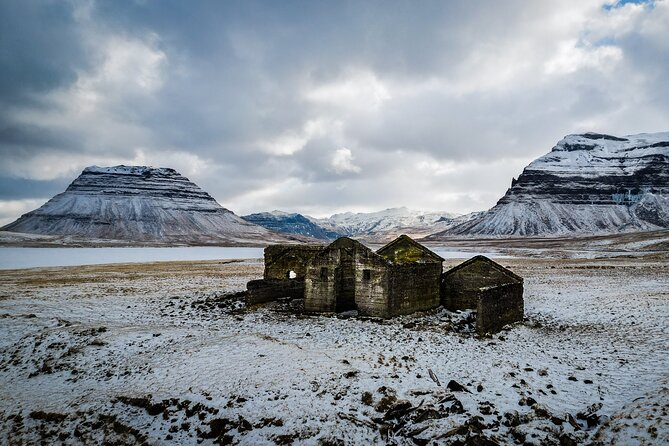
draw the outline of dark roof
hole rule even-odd
[[[307,253],[312,254],[322,249],[324,245],[291,244],[290,244],[276,244],[272,245],[268,245],[264,250],[264,253],[270,253],[276,259],[280,258],[287,254],[303,253]]]
[[[343,236],[337,239],[328,245],[322,248],[316,255],[318,256],[323,254],[326,252],[337,249],[343,249],[370,253],[375,254],[371,249],[360,242],[351,238]]]
[[[461,269],[465,268],[473,263],[481,261],[486,263],[498,271],[504,274],[509,277],[514,279],[519,282],[523,282],[524,279],[496,262],[482,255],[478,255],[452,268],[444,273],[444,277]]]
[[[387,257],[387,253],[399,244],[405,244],[419,249],[423,253],[432,260],[440,262],[444,261],[444,259],[423,245],[417,242],[408,236],[403,234],[397,238],[376,251],[381,256]]]

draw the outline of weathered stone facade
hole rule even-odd
[[[481,290],[477,306],[476,330],[478,334],[496,333],[500,331],[505,325],[523,320],[524,316],[523,287],[523,283],[512,283]]]
[[[267,246],[264,251],[264,262],[265,266],[264,275],[264,279],[287,279],[292,278],[300,280],[304,279],[306,272],[306,266],[309,259],[324,247],[321,245],[289,245],[279,244]],[[290,272],[294,273],[294,277],[290,277]]]
[[[347,237],[341,237],[315,255],[308,263],[305,281],[305,310],[311,312],[339,312],[357,310],[362,314],[389,317],[387,301],[388,289],[388,266],[386,261],[361,243]]]
[[[416,242],[406,235],[402,235],[376,252],[390,263],[389,278],[389,313],[394,316],[432,309],[440,306],[440,288],[434,284],[439,283],[442,271],[443,258]]]
[[[476,256],[444,273],[441,280],[441,294],[443,306],[452,311],[470,309],[477,309],[477,332],[481,334],[498,332],[504,325],[522,320],[524,315],[523,288],[523,279],[502,266],[484,256]]]
[[[358,242],[346,237],[340,238],[322,250],[309,261],[305,283],[305,310],[315,312],[336,312],[356,310],[363,315],[382,317],[390,317],[435,308],[439,305],[439,279],[441,272],[443,259],[406,236],[401,237],[375,252]]]
[[[302,298],[304,295],[304,281],[295,279],[260,279],[247,282],[247,290],[246,301],[250,304],[256,304],[269,302],[284,298]]]
[[[304,311],[318,313],[331,313],[355,310],[361,315],[387,318],[437,308],[440,304],[452,311],[470,309],[477,310],[477,333],[482,334],[497,332],[506,324],[522,320],[524,314],[523,291],[523,279],[486,257],[477,256],[442,274],[443,258],[403,234],[376,252],[357,241],[347,237],[339,238],[327,246],[274,245],[266,248],[264,279],[250,281],[247,286],[247,301],[252,304],[262,303],[284,298],[304,298]]]

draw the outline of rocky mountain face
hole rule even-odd
[[[308,218],[298,213],[290,213],[279,211],[272,211],[252,214],[241,217],[251,223],[259,225],[274,231],[305,236],[323,240],[332,240],[341,236],[338,232],[326,229],[320,226]]]
[[[2,230],[22,233],[69,236],[92,240],[98,239],[181,244],[242,244],[278,241],[287,241],[287,237],[246,221],[221,206],[207,193],[173,169],[136,166],[99,167],[94,166],[85,169],[64,192],[55,196],[41,207],[22,216],[16,221],[5,226]]]
[[[555,146],[552,151],[529,164],[507,192],[492,209],[468,221],[426,238],[432,240],[455,235],[482,236],[498,236],[517,235],[522,236],[603,233],[660,229],[669,227],[669,132],[650,134],[642,134],[619,137],[594,133],[568,135]]]
[[[448,212],[427,212],[411,210],[405,207],[398,207],[370,213],[354,213],[350,212],[335,214],[327,218],[313,219],[323,227],[329,228],[347,236],[378,236],[382,237],[386,234],[398,235],[404,232],[409,235],[424,231],[438,228],[440,224],[449,222],[456,215]]]
[[[426,212],[416,211],[401,207],[370,213],[355,213],[351,212],[336,214],[326,218],[316,218],[299,214],[276,211],[249,215],[242,217],[247,220],[273,230],[293,234],[303,235],[326,240],[330,240],[342,236],[350,236],[371,242],[382,242],[393,239],[402,233],[412,236],[424,236],[445,229],[458,222],[454,214],[445,212]]]

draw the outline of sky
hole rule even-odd
[[[174,168],[210,193],[221,205],[239,214],[278,209],[321,217],[344,211],[365,212],[403,206],[418,210],[464,213],[491,208],[530,161],[546,153],[566,134],[590,131],[620,135],[669,130],[669,0],[639,1],[588,0],[534,1],[352,1],[62,0],[3,0],[0,9],[0,224],[6,224],[64,190],[85,166],[144,165]]]

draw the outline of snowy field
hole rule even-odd
[[[439,311],[386,321],[301,315],[286,310],[297,302],[247,308],[233,292],[243,290],[247,280],[263,275],[260,260],[145,263],[0,271],[0,444],[306,444],[313,445],[364,444],[532,444],[541,445],[600,444],[669,444],[669,262],[662,257],[589,259],[505,259],[501,262],[525,278],[526,321],[488,339],[472,334],[470,315]],[[460,263],[449,259],[445,267]]]

